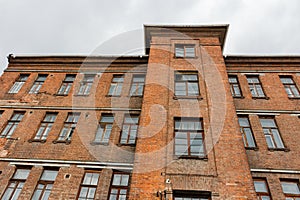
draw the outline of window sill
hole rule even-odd
[[[69,95],[67,94],[55,94],[55,96],[63,96],[64,97]]]
[[[197,160],[201,160],[208,161],[208,160],[207,156],[182,156],[174,155],[174,159],[190,159],[195,160],[193,159]]]
[[[105,95],[105,97],[121,97],[121,95]]]
[[[47,141],[45,140],[31,139],[28,140],[29,143],[36,142],[45,143]]]
[[[191,57],[180,57],[174,56],[174,59],[183,59],[181,60],[186,59],[197,59],[198,57],[197,56]]]
[[[288,152],[291,150],[288,148],[268,148],[269,151],[281,151]]]
[[[233,98],[240,99],[245,99],[245,97],[243,96],[233,96]]]
[[[202,100],[204,99],[200,96],[173,96],[174,101],[175,100],[182,99],[193,99]]]
[[[299,100],[300,98],[300,97],[287,97],[291,100]]]
[[[143,98],[143,95],[130,95],[127,97],[136,97]]]
[[[258,151],[260,149],[257,147],[245,147],[246,150],[251,150]]]
[[[271,98],[267,97],[253,97],[251,98],[255,100],[258,99],[262,99],[269,100]]]
[[[128,146],[135,147],[137,145],[135,144],[126,144],[118,143],[117,146]]]
[[[82,96],[80,97],[86,97],[90,95],[88,94],[75,94],[72,96],[80,96],[78,97]]]
[[[71,142],[69,139],[68,141],[64,140],[64,141],[59,140],[55,140],[51,143],[55,144],[59,143],[63,143],[67,144],[67,145],[71,143]]]
[[[94,142],[89,143],[94,146],[95,145],[100,145],[107,146],[110,144],[107,142],[108,143],[104,142],[98,142],[92,141]]]

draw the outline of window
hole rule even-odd
[[[288,200],[300,200],[300,196],[299,181],[297,180],[281,180],[281,184],[282,190],[285,196],[285,199]]]
[[[252,97],[260,98],[264,98],[265,96],[263,89],[258,76],[247,76],[247,79],[250,91],[252,95]]]
[[[58,92],[58,95],[68,95],[68,93],[69,93],[71,89],[76,76],[75,74],[67,74],[65,77],[64,81],[63,81],[61,86]]]
[[[196,73],[182,73],[182,74],[178,72],[178,73],[175,74],[175,95],[178,96],[199,96],[199,91],[198,74]]]
[[[211,192],[205,191],[187,191],[177,190],[173,190],[174,200],[210,200],[211,198]]]
[[[127,194],[129,182],[129,174],[121,173],[114,173],[113,175],[113,179],[111,185],[110,191],[109,200],[124,200],[127,198]]]
[[[295,83],[292,78],[293,77],[287,76],[281,76],[280,79],[282,83],[283,84],[287,94],[289,98],[299,98],[300,96],[299,90],[298,89]]]
[[[121,137],[120,143],[123,144],[135,144],[137,133],[139,117],[137,116],[131,115],[133,116],[127,115],[126,115],[123,123]]]
[[[110,136],[113,124],[114,118],[115,117],[111,114],[106,114],[102,115],[96,134],[94,142],[99,143],[108,143],[109,141]]]
[[[25,113],[26,112],[14,112],[11,118],[8,122],[6,126],[1,133],[0,137],[3,138],[11,138],[12,135],[17,127],[19,123],[22,119]]]
[[[179,118],[175,119],[175,155],[178,156],[187,156],[204,157],[203,133],[202,120],[198,118]]]
[[[4,111],[2,110],[0,110],[0,117],[1,117]]]
[[[178,58],[194,58],[195,56],[195,45],[187,44],[176,44],[175,47],[175,57]]]
[[[124,80],[124,79],[123,75],[114,75],[111,83],[108,95],[113,96],[120,96],[121,94],[123,84]]]
[[[271,200],[271,195],[270,197],[269,189],[267,183],[265,179],[255,178],[254,179],[254,185],[257,196],[259,200]]]
[[[242,97],[242,95],[238,80],[238,77],[235,75],[229,75],[229,77],[230,89],[233,97]]]
[[[29,92],[31,94],[37,94],[45,81],[48,75],[46,74],[39,74],[37,79],[36,79]]]
[[[53,187],[54,182],[58,173],[58,170],[55,170],[45,169],[42,174],[39,181],[38,182],[33,195],[31,199],[34,200],[46,200],[49,198],[51,191]]]
[[[145,75],[134,75],[133,78],[130,92],[130,96],[142,96],[143,94],[145,78]]]
[[[67,118],[64,123],[64,127],[63,127],[57,140],[59,142],[70,142],[71,140],[72,135],[76,127],[76,125],[78,121],[80,114],[81,113],[69,113]]]
[[[95,75],[85,75],[83,79],[80,84],[80,89],[79,87],[78,95],[89,95],[90,93],[91,88],[94,80]]]
[[[33,140],[40,140],[44,141],[46,140],[49,133],[52,127],[57,115],[57,113],[46,113],[46,114],[42,122],[41,123],[39,128]]]
[[[84,177],[80,186],[80,191],[78,197],[79,200],[93,200],[95,197],[97,187],[100,175],[99,172],[85,172],[85,173]]]
[[[249,120],[247,116],[238,116],[238,119],[242,135],[245,147],[249,147],[252,148],[256,147],[255,141],[253,135],[250,123],[249,124]]]
[[[270,118],[260,117],[260,122],[263,129],[263,130],[266,140],[269,149],[270,148],[284,148],[284,144],[283,143],[278,129],[275,121],[274,118]]]
[[[30,169],[16,169],[16,170],[13,176],[10,180],[6,189],[1,199],[2,200],[17,200],[24,186],[25,182],[29,175],[30,171]]]
[[[8,93],[13,94],[18,93],[24,84],[27,80],[29,76],[29,74],[21,74],[14,84],[10,89]]]

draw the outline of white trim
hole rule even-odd
[[[289,70],[288,71],[272,70],[266,70],[262,71],[261,69],[259,70],[245,70],[241,69],[243,70],[227,70],[227,73],[239,73],[247,75],[248,73],[249,75],[252,74],[269,73],[299,73],[299,71],[297,70],[293,71]],[[226,67],[229,68],[230,68],[230,66]]]
[[[92,110],[115,111],[141,111],[141,109],[131,108],[121,108],[103,107],[104,108],[96,107],[64,107],[54,106],[48,107],[50,106],[33,106],[15,105],[0,105],[0,108],[5,108],[22,109],[38,109],[55,110]]]
[[[296,170],[286,170],[282,169],[284,170],[280,169],[250,169],[251,172],[267,173],[280,173],[295,174],[300,174],[300,171]]]
[[[290,110],[236,110],[237,114],[250,114],[271,115],[290,114],[300,115],[300,111]]]
[[[121,169],[125,169],[132,170],[133,168],[133,164],[131,163],[123,163],[107,162],[87,161],[80,161],[58,160],[54,160],[34,159],[28,159],[10,158],[0,158],[0,161],[5,161],[10,162],[11,165],[28,165],[47,166],[65,166],[67,167],[73,164],[78,165],[85,166],[89,168],[95,167],[100,168],[104,168]]]
[[[76,167],[80,168],[84,168],[97,169],[111,169],[112,167],[105,167],[98,166],[92,165],[93,166],[89,165],[77,165]],[[130,167],[113,167],[113,168],[113,169],[124,170],[131,170],[134,168]]]

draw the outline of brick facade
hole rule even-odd
[[[19,199],[31,199],[34,193],[45,169],[54,169],[58,171],[48,199],[77,199],[85,192],[81,189],[88,186],[94,199],[110,199],[115,194],[121,198],[124,191],[128,199],[151,199],[164,200],[179,199],[185,197],[217,200],[230,199],[257,199],[253,178],[265,180],[269,189],[269,196],[273,199],[284,199],[284,193],[280,184],[284,181],[299,181],[300,171],[298,162],[300,147],[297,141],[300,111],[298,95],[294,98],[288,97],[280,77],[290,77],[294,82],[296,87],[300,86],[299,68],[300,58],[285,56],[224,56],[222,51],[228,27],[224,25],[218,26],[145,26],[146,56],[91,56],[9,56],[9,65],[0,78],[0,159],[0,196],[4,198],[11,182],[24,182]],[[261,119],[270,119],[274,121],[283,145],[275,148],[268,147]],[[248,118],[255,147],[245,147],[238,118],[242,116]],[[265,96],[257,99],[252,96],[248,83],[250,75],[258,77]],[[67,75],[76,75],[68,94],[62,95],[58,93]],[[228,76],[236,76],[242,96],[232,97],[230,83]],[[48,75],[37,94],[30,94],[31,87],[36,82],[39,75]],[[51,129],[42,141],[35,138],[42,126],[51,123]],[[94,173],[99,174],[96,184],[86,182],[84,173]],[[27,75],[26,79],[18,91],[11,92],[12,86],[18,82],[20,75]],[[30,173],[24,180],[18,179],[15,174],[19,169],[29,169]],[[113,83],[121,88],[119,95],[109,95],[114,77],[120,78]],[[91,86],[86,94],[82,95],[83,88],[89,87],[85,81],[87,76],[92,77]],[[68,116],[73,113],[80,113],[77,123],[68,121]],[[56,117],[53,122],[45,121],[45,115],[54,112]],[[16,112],[24,112],[23,118],[17,122],[13,117]],[[114,122],[102,120],[104,116],[113,116]],[[99,137],[106,137],[109,132],[107,141],[99,143]],[[7,127],[17,127],[10,133]],[[61,140],[63,134],[68,134],[66,138]],[[127,183],[127,174],[131,174]]]

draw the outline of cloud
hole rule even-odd
[[[0,72],[7,66],[6,56],[10,53],[43,54],[88,54],[100,45],[114,36],[124,32],[142,28],[144,24],[212,24],[229,23],[230,27],[225,50],[225,54],[237,54],[241,53],[250,54],[299,54],[300,50],[300,25],[298,8],[300,7],[300,2],[296,0],[283,1],[277,0],[193,0],[186,1],[178,0],[166,0],[162,1],[156,0],[149,1],[145,0],[113,0],[105,2],[94,0],[85,1],[79,0],[72,0],[60,1],[56,0],[48,1],[29,0],[23,1],[12,0],[8,1],[0,1]],[[142,41],[144,35],[140,35],[138,40]]]

